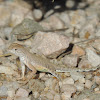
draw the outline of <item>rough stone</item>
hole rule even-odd
[[[70,100],[71,98],[72,93],[68,92],[65,92],[61,94],[61,96],[62,100]]]
[[[51,16],[45,20],[46,21],[41,22],[41,25],[46,29],[60,29],[64,28],[64,23],[61,19],[60,21],[60,18],[56,17],[58,16],[53,15]]]
[[[71,18],[71,23],[69,23],[73,26],[77,27],[79,30],[82,26],[82,24],[83,26],[86,21],[86,16],[85,18],[86,15],[84,10],[78,10],[76,11],[71,11],[69,14],[70,20]]]
[[[94,79],[97,84],[100,85],[100,77],[99,76],[95,76]]]
[[[86,80],[85,85],[86,88],[90,89],[93,84],[92,81],[88,80]]]
[[[61,91],[62,92],[66,92],[75,93],[76,91],[76,87],[74,85],[68,84],[64,84],[63,86],[62,84]]]
[[[85,55],[85,51],[80,47],[76,45],[75,44],[72,50],[72,54],[75,55],[81,56]]]
[[[62,60],[65,65],[72,66],[77,66],[78,58],[78,56],[76,55],[67,55],[62,59],[64,60]]]
[[[5,8],[5,4],[1,4],[0,7],[0,26],[5,26],[9,24],[10,23],[11,13],[10,9],[7,5]]]
[[[75,84],[77,91],[83,91],[84,89],[84,84],[77,82]]]
[[[54,100],[61,100],[61,98],[59,94],[57,94],[54,96]]]
[[[90,24],[86,24],[83,28],[79,34],[81,39],[82,38],[88,39],[94,36],[95,34],[94,35],[95,31],[94,25],[93,25],[89,23]]]
[[[91,65],[94,67],[98,66],[100,63],[100,56],[96,54],[96,52],[91,48],[87,48],[86,51],[87,58]]]
[[[92,44],[93,47],[100,51],[100,39],[96,39],[98,40],[95,40]],[[99,33],[100,35],[100,32]]]
[[[50,32],[46,33],[42,32],[39,32],[35,35],[32,46],[32,50],[31,51],[40,55],[44,55],[51,58],[55,58],[56,57],[67,49],[69,45],[70,41],[71,40],[67,37],[63,35],[58,35],[60,34]]]
[[[61,82],[64,84],[70,84],[74,85],[74,80],[73,79],[69,77],[70,78],[66,78]]]
[[[37,21],[40,21],[41,20],[43,15],[41,10],[37,9],[34,9],[33,12],[34,19]]]
[[[29,93],[28,91],[22,88],[19,88],[16,93],[16,97],[28,97]]]
[[[78,72],[72,72],[74,71],[70,72],[72,78],[76,81],[82,78],[84,78],[84,75]]]
[[[89,61],[85,58],[81,59],[81,60],[78,65],[78,68],[91,68],[91,65]]]

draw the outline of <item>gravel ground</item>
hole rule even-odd
[[[100,48],[100,0],[61,0],[57,1],[47,0],[46,1],[42,0],[0,0],[0,100],[100,100],[100,85]],[[26,65],[25,79],[18,79],[22,77],[21,68],[21,63],[18,57],[9,53],[8,48],[12,43],[17,43],[22,45],[27,48],[29,52],[33,53],[49,60],[53,63],[59,66],[65,66],[73,69],[69,72],[58,72],[59,76],[60,76],[61,80],[59,80],[49,73],[41,72],[37,72],[35,78],[28,79],[28,75],[32,72]],[[79,69],[83,69],[82,73],[74,70],[74,68]],[[84,70],[88,68],[88,71]]]

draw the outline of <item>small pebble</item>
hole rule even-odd
[[[69,77],[70,78],[66,78],[62,81],[63,85],[65,84],[69,84],[73,85],[74,84],[74,80],[73,79]]]
[[[63,86],[62,84],[61,91],[62,92],[66,92],[75,93],[76,91],[76,87],[73,85],[68,84],[64,84]]]
[[[92,81],[88,80],[86,80],[85,85],[86,88],[90,89],[93,84]]]
[[[29,92],[22,88],[19,88],[17,92],[16,93],[16,97],[28,97],[29,93]]]
[[[24,97],[20,97],[16,98],[15,96],[14,100],[32,100],[30,98]]]
[[[46,96],[49,100],[53,100],[54,97],[53,94],[52,95],[49,91],[46,95]]]
[[[30,50],[34,53],[36,53],[40,55],[44,55],[50,58],[55,58],[60,54],[66,50],[66,48],[68,48],[70,42],[70,38],[67,37],[67,36],[56,34],[58,33],[50,32],[47,33],[43,32],[39,32],[35,35],[32,45],[32,49]]]
[[[75,85],[77,89],[77,91],[83,91],[84,89],[84,84],[77,82],[76,81]]]
[[[92,49],[94,48],[87,48],[86,51],[87,58],[91,65],[94,66],[94,67],[99,65],[100,63],[100,56]]]
[[[70,9],[74,7],[75,3],[75,1],[73,0],[67,0],[65,6],[66,4],[66,7]]]
[[[33,94],[34,98],[38,98],[39,96],[39,94],[36,90]]]
[[[70,100],[72,93],[69,92],[65,92],[61,94],[61,96],[62,100]]]
[[[42,11],[38,9],[34,9],[33,12],[34,19],[37,21],[40,21],[41,20],[43,15]]]
[[[85,55],[85,51],[80,47],[76,45],[75,45],[72,50],[72,54],[75,55],[81,56]]]
[[[47,87],[51,87],[53,82],[53,80],[54,79],[50,78],[49,79],[45,81],[45,86]]]
[[[79,79],[79,83],[80,83],[84,84],[85,82],[85,78],[81,78]]]
[[[84,98],[86,99],[82,99],[85,100],[91,100],[88,98]]]
[[[15,95],[15,90],[13,89],[11,89],[7,91],[9,97],[14,97]]]
[[[61,98],[59,94],[57,94],[54,96],[54,100],[61,100]]]
[[[89,80],[90,79],[93,77],[91,73],[87,73],[85,77],[85,78]]]
[[[81,73],[72,71],[71,73],[70,71],[71,76],[74,80],[75,81],[79,80],[80,79],[84,78],[84,75]]]
[[[76,55],[67,55],[63,58],[62,62],[66,65],[71,66],[77,66],[78,58],[78,56]]]
[[[94,79],[97,84],[100,85],[100,77],[98,76],[94,76]]]
[[[4,40],[1,38],[0,39],[0,46],[4,46],[5,44]]]
[[[96,92],[100,90],[100,89],[98,87],[93,90]]]

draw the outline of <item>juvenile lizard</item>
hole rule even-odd
[[[15,43],[14,43],[10,45],[8,49],[9,51],[19,57],[20,61],[21,61],[22,69],[22,77],[24,77],[25,71],[25,65],[34,72],[32,73],[35,74],[36,72],[37,71],[48,72],[55,76],[57,79],[58,77],[58,76],[56,72],[70,72],[74,71],[78,72],[91,71],[95,70],[100,67],[100,66],[95,67],[91,68],[82,69],[78,68],[69,68],[66,66],[59,66],[50,62],[48,59],[42,57],[35,54],[30,53],[27,49],[28,48],[26,48],[19,44]]]

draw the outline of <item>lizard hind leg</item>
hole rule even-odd
[[[31,78],[35,78],[37,70],[36,69],[33,65],[27,62],[27,64],[26,64],[29,69],[33,71],[28,75],[27,74],[27,79],[30,80]]]

